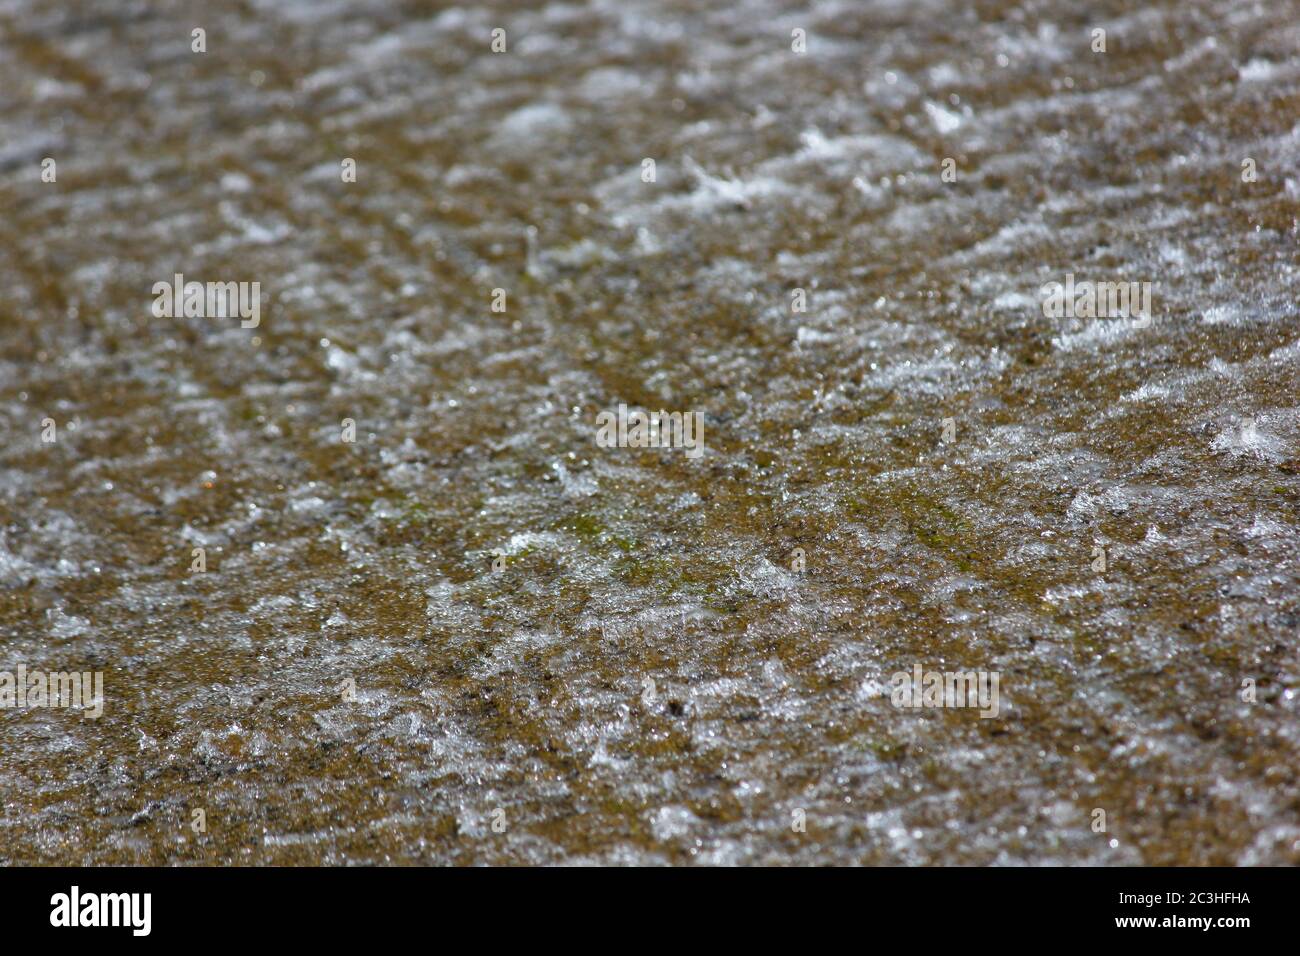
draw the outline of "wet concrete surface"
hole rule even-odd
[[[468,7],[408,2],[0,3],[0,669],[103,671],[103,716],[56,708],[0,709],[0,863],[1294,864],[1300,861],[1300,581],[1300,299],[1300,6],[1293,2],[992,2],[492,3]],[[597,447],[595,416],[619,405],[702,413],[706,451]],[[1001,712],[893,706],[890,675],[915,668],[999,673]],[[197,281],[260,282],[261,319],[154,316],[152,286],[178,273]],[[1042,287],[1066,279],[1152,283],[1152,319],[1046,317]]]

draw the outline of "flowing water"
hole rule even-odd
[[[1292,0],[736,2],[499,2],[460,7],[409,0],[248,0],[239,4],[0,1],[0,669],[103,672],[102,717],[67,707],[0,710],[0,863],[208,863],[1278,864],[1300,862],[1300,396],[1300,6]],[[596,415],[619,406],[702,414],[705,451],[597,446]],[[1000,710],[893,706],[891,675],[916,668],[999,674]],[[1151,283],[1151,319],[1046,316],[1042,288],[1066,280]],[[260,283],[260,320],[155,314],[153,285],[184,279]]]

